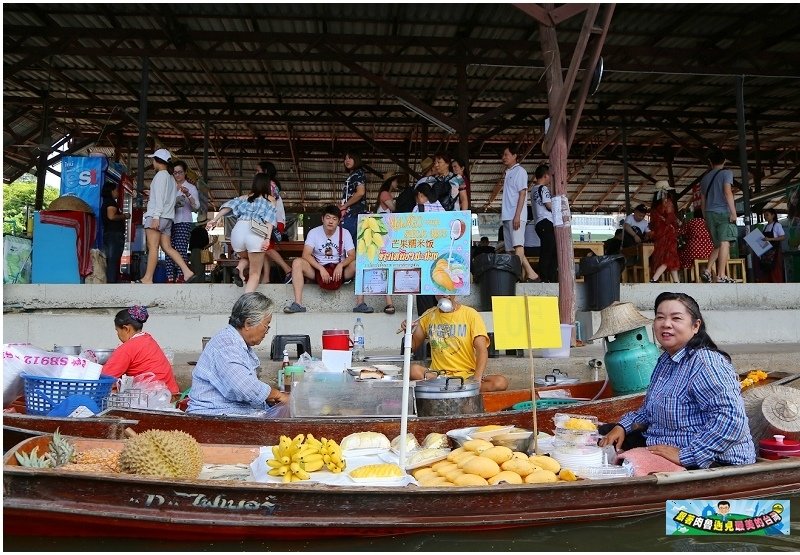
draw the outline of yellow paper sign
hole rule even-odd
[[[495,348],[499,350],[511,349],[550,348],[561,348],[562,344],[557,297],[529,296],[508,296],[504,297],[492,297]]]

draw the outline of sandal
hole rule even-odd
[[[710,283],[712,282],[712,276],[711,272],[707,269],[701,273],[701,278],[703,282]]]
[[[363,302],[353,308],[353,312],[362,313],[370,313],[374,312],[374,308],[370,307]]]
[[[395,314],[395,307],[392,305],[388,305],[384,307],[383,312],[390,315]]]
[[[736,283],[736,280],[733,279],[727,276],[722,276],[724,277],[718,277],[717,282],[718,283]]]

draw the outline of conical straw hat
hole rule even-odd
[[[748,387],[742,391],[742,395],[744,402],[746,415],[748,419],[749,426],[754,445],[758,447],[760,440],[771,437],[770,432],[770,426],[763,414],[762,409],[764,399],[787,386],[773,385],[762,385],[755,387]]]
[[[778,389],[764,399],[761,409],[764,417],[771,428],[770,433],[781,433],[793,439],[800,437],[800,390],[785,386],[780,386],[780,389]]]
[[[641,315],[632,303],[615,302],[601,310],[601,323],[599,329],[590,339],[596,339],[606,337],[633,330],[641,327],[650,325],[652,320]]]

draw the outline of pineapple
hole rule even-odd
[[[58,428],[57,428],[49,445],[49,452],[45,455],[48,459],[53,467],[61,466],[70,463],[75,456],[75,450],[73,445],[61,435]]]
[[[47,454],[40,456],[38,454],[38,445],[31,452],[27,454],[25,453],[15,452],[15,456],[20,465],[24,467],[35,468],[48,468],[52,466]]]

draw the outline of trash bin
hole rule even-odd
[[[620,301],[620,287],[621,275],[625,262],[625,257],[620,254],[615,255],[595,256],[588,256],[581,259],[578,272],[583,276],[586,285],[588,309],[594,311],[601,310],[616,301]]]
[[[518,256],[510,254],[498,254],[487,253],[476,256],[471,263],[471,270],[476,282],[480,284],[480,311],[492,311],[491,296],[514,296],[516,292],[516,284],[521,278],[523,274],[521,262]]]

